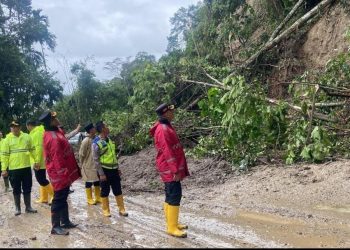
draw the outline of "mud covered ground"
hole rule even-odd
[[[110,195],[112,218],[104,218],[101,214],[101,205],[90,206],[86,204],[84,185],[81,180],[73,184],[74,191],[69,198],[71,219],[79,224],[78,228],[70,230],[70,236],[50,236],[50,210],[48,204],[32,205],[38,209],[38,214],[22,214],[16,217],[13,215],[14,207],[11,193],[4,193],[2,179],[0,183],[0,247],[6,248],[45,247],[141,247],[162,248],[169,247],[184,248],[215,247],[332,247],[350,247],[350,161],[339,161],[316,165],[270,166],[257,166],[247,173],[233,171],[227,163],[210,159],[195,160],[189,158],[189,168],[192,176],[183,181],[183,197],[180,216],[181,222],[189,225],[188,238],[179,240],[164,233],[165,227],[162,205],[164,199],[163,186],[154,167],[154,159],[155,153],[151,147],[135,155],[122,157],[119,162],[123,175],[122,183],[129,217],[123,218],[119,216],[113,196]],[[38,185],[34,180],[33,197],[38,197]]]

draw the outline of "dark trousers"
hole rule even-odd
[[[165,185],[165,202],[173,206],[179,206],[182,196],[182,191],[181,182],[179,181],[174,181],[172,182],[168,182],[164,183]]]
[[[97,182],[86,182],[85,184],[85,188],[91,188],[93,184],[96,188],[96,186],[100,186],[100,185],[99,181],[95,181]]]
[[[38,182],[40,186],[46,186],[50,183],[49,182],[46,177],[46,169],[40,169],[38,170],[34,170],[35,175],[36,179]]]
[[[67,197],[68,199],[69,190],[69,186],[59,191],[54,191],[54,196],[52,202],[51,209],[51,213],[52,213],[56,214],[65,209],[68,208]]]
[[[23,191],[23,194],[26,194],[31,193],[32,183],[32,177],[31,166],[26,168],[14,170],[9,170],[9,178],[11,185],[13,189],[13,194],[16,195],[20,195]]]
[[[112,187],[112,189],[114,196],[117,196],[122,194],[121,185],[121,180],[117,169],[109,169],[103,168],[104,173],[106,177],[106,181],[102,181],[100,182],[101,190],[101,197],[108,197],[110,192],[110,187]]]
[[[8,184],[9,177],[7,176],[8,177],[3,177],[4,181],[5,187],[9,187],[7,186]]]

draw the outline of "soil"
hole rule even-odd
[[[271,73],[267,80],[269,96],[273,98],[284,99],[289,97],[288,88],[288,83],[304,73],[305,71],[316,72],[320,70],[324,70],[328,62],[340,54],[348,51],[350,44],[349,40],[346,36],[350,23],[350,13],[349,9],[344,8],[344,5],[336,2],[326,9],[322,16],[313,20],[308,28],[299,30],[292,35],[290,39],[287,39],[281,42],[278,48],[279,60],[273,68]]]
[[[289,247],[350,247],[350,199],[348,191],[350,187],[350,161],[344,160],[319,164],[304,164],[287,166],[279,165],[267,165],[255,167],[248,172],[234,171],[228,163],[211,159],[188,159],[191,176],[183,181],[183,196],[181,204],[180,219],[182,223],[188,224],[188,237],[182,240],[165,234],[165,224],[162,206],[164,199],[163,186],[155,169],[154,163],[155,151],[150,147],[134,155],[121,157],[120,166],[122,173],[122,183],[126,206],[130,217],[119,217],[114,198],[110,193],[111,218],[102,217],[101,205],[87,205],[83,183],[81,179],[73,184],[74,193],[70,194],[69,201],[71,221],[79,223],[78,228],[70,230],[70,236],[50,236],[50,207],[45,204],[32,204],[38,211],[37,215],[23,213],[19,216],[14,216],[14,208],[12,194],[3,192],[3,182],[0,188],[0,247],[7,248],[50,247],[88,247],[111,248],[148,247],[152,248],[165,247],[187,248],[212,247],[266,247],[270,248]],[[33,199],[38,198],[38,185],[35,179],[32,194]],[[24,206],[22,201],[22,211]]]
[[[298,57],[308,69],[312,69],[323,68],[329,60],[341,53],[347,52],[349,48],[349,42],[346,36],[346,32],[348,31],[350,23],[350,17],[349,10],[346,10],[343,5],[339,4],[331,8],[328,8],[324,16],[317,21],[311,28],[308,33],[304,44],[300,48]]]

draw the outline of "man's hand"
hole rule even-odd
[[[34,169],[36,170],[40,170],[40,163],[34,163]]]
[[[6,171],[2,171],[2,175],[3,177],[7,177],[8,176],[8,172],[5,170]]]
[[[105,175],[100,175],[100,181],[106,181],[107,180]]]
[[[81,127],[80,123],[79,123],[76,128],[76,131],[80,131]]]
[[[180,175],[181,174],[178,173],[174,174],[173,179],[173,180],[177,182],[178,181],[180,181]]]

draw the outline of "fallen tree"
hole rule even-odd
[[[288,38],[293,32],[299,29],[304,25],[312,18],[316,15],[318,14],[334,1],[335,0],[324,0],[321,2],[311,10],[304,15],[299,19],[292,24],[292,25],[279,35],[277,37],[273,38],[279,31],[279,28],[275,31],[273,35],[271,36],[272,40],[271,39],[265,44],[254,54],[243,63],[244,64],[239,65],[239,68],[245,68],[247,67],[255,61],[265,52],[269,50],[275,46],[279,43],[284,39]],[[289,20],[290,18],[295,12],[295,11],[291,13],[290,17],[287,16]],[[233,72],[228,76],[231,76],[235,74],[235,72]],[[301,4],[301,1],[299,1],[298,4]],[[294,7],[298,7],[297,5]]]

